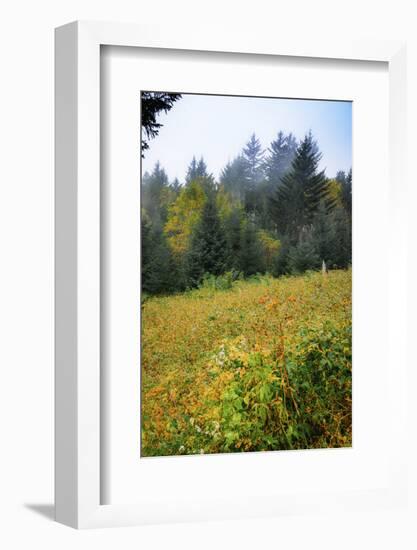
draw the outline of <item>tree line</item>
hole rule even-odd
[[[141,196],[142,200],[141,224],[142,240],[142,287],[144,292],[152,294],[177,292],[199,286],[207,275],[218,277],[227,273],[230,278],[245,277],[268,272],[275,276],[300,273],[321,267],[324,261],[328,269],[347,268],[351,262],[352,174],[339,171],[335,178],[329,178],[318,168],[322,155],[311,131],[300,142],[292,135],[280,131],[265,151],[254,133],[239,155],[224,167],[217,182],[209,171],[204,158],[192,158],[182,182],[177,179],[171,181],[158,161],[151,174],[146,172],[142,178]]]

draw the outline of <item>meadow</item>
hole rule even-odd
[[[142,303],[142,376],[141,393],[142,407],[141,456],[150,456],[339,447],[348,447],[352,444],[351,421],[351,269],[323,273],[315,271],[275,278],[268,275],[258,275],[244,280],[230,281],[227,276],[207,278],[199,288],[168,296],[148,296]]]

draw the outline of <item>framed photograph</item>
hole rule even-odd
[[[406,301],[396,291],[406,280],[404,240],[405,45],[386,41],[332,44],[302,41],[296,43],[220,32],[216,37],[202,29],[185,37],[173,30],[115,24],[75,22],[56,29],[56,520],[76,528],[274,515],[322,510],[401,506],[406,496],[404,436],[406,373],[405,348]]]

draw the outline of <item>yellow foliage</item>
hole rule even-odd
[[[301,342],[300,330],[315,330],[329,319],[337,328],[351,325],[351,271],[329,271],[327,283],[323,284],[321,273],[275,279],[271,277],[265,277],[257,283],[249,281],[237,281],[229,291],[202,289],[173,296],[149,298],[142,306],[142,451],[144,455],[161,454],[180,454],[195,446],[202,433],[212,440],[211,453],[220,437],[220,405],[222,397],[237,372],[225,368],[228,361],[235,361],[241,377],[249,367],[249,357],[254,353],[267,357],[281,357],[285,348],[297,356]],[[251,441],[242,442],[242,449],[251,448]],[[191,432],[196,436],[185,435]]]
[[[260,241],[263,247],[266,265],[268,271],[271,271],[273,266],[273,262],[280,249],[280,241],[272,236],[270,233],[264,230],[259,230],[257,234]]]
[[[339,206],[342,204],[341,201],[341,196],[342,192],[341,183],[335,179],[330,179],[328,182],[328,193],[330,198],[334,200],[335,200],[335,204]]]
[[[206,200],[206,196],[202,187],[198,182],[193,181],[181,191],[174,203],[169,207],[167,220],[164,231],[167,236],[169,244],[174,253],[181,255],[187,250],[191,234],[194,228],[199,221],[204,204]]]
[[[231,214],[232,210],[232,199],[230,195],[225,191],[223,187],[220,187],[216,195],[216,204],[218,211],[220,219],[223,221]]]

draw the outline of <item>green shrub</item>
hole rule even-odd
[[[310,270],[319,269],[321,265],[321,261],[315,249],[309,241],[301,241],[295,246],[290,248],[288,254],[288,268],[291,274],[298,274]]]
[[[299,342],[294,350],[281,355],[280,359],[265,358],[259,353],[251,353],[246,364],[234,359],[229,366],[235,370],[234,380],[223,394],[221,408],[221,427],[223,435],[222,450],[229,451],[313,448],[351,446],[351,337],[350,326],[342,330],[334,328],[329,322],[319,328],[300,331]]]
[[[205,274],[199,288],[205,289],[207,288],[213,290],[228,290],[232,288],[234,281],[239,279],[239,272],[235,271],[229,271],[220,276],[216,276],[211,274]]]

